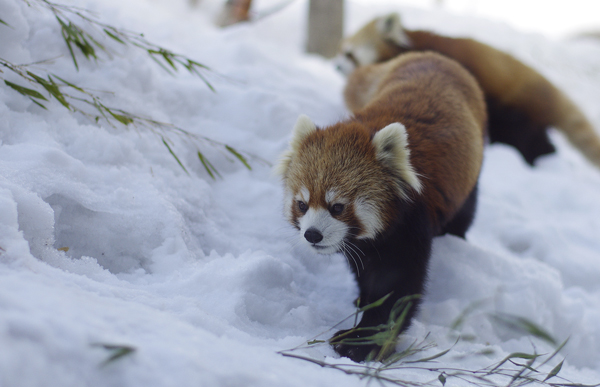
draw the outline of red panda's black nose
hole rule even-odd
[[[323,239],[323,236],[317,229],[310,227],[304,234],[305,239],[309,242],[315,244],[319,242]]]

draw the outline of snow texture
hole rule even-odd
[[[353,313],[357,287],[342,255],[317,256],[299,247],[296,234],[283,218],[281,183],[266,164],[253,160],[251,172],[207,143],[201,149],[224,177],[213,182],[197,159],[195,147],[172,135],[173,148],[190,173],[186,174],[155,135],[146,130],[95,124],[51,101],[46,111],[3,84],[0,91],[0,386],[364,386],[367,381],[277,353],[306,342]],[[480,305],[461,329],[476,339],[458,343],[448,364],[457,367],[484,367],[515,351],[551,352],[550,345],[493,323],[489,313],[506,313],[528,318],[561,340],[571,337],[561,354],[567,359],[560,374],[582,383],[600,383],[600,173],[557,133],[551,133],[558,152],[542,159],[531,169],[513,148],[493,144],[486,150],[477,215],[466,241],[448,235],[435,240],[426,296],[420,312],[399,346],[426,336],[442,349],[453,345],[448,326],[470,305]],[[142,52],[105,41],[114,51],[112,58],[101,56],[97,63],[78,56],[80,70],[76,73],[56,21],[49,12],[19,0],[1,0],[0,15],[11,27],[0,25],[0,57],[15,63],[30,63],[56,57],[51,65],[37,65],[86,88],[100,91],[106,104],[185,128],[275,163],[286,147],[295,120],[305,113],[318,125],[329,125],[349,115],[342,99],[344,80],[329,61],[302,53],[307,2],[302,0],[263,20],[219,30],[212,24],[221,3],[207,0],[192,10],[187,3],[162,0],[86,0],[76,4],[99,13],[101,21],[144,33],[147,39],[216,69],[207,75],[217,91],[212,93],[200,79],[183,71],[171,77]],[[520,33],[500,23],[411,8],[348,3],[348,33],[373,17],[394,10],[401,11],[406,26],[433,29],[450,35],[474,37],[515,55],[547,76],[575,100],[596,126],[600,128],[600,46],[590,42],[552,41],[540,35]],[[133,353],[103,366],[111,352],[101,345],[124,345],[136,348]],[[332,362],[349,363],[324,346],[301,354]],[[494,355],[468,356],[487,347]],[[4,69],[3,78],[23,83]],[[414,370],[415,380],[425,377]]]

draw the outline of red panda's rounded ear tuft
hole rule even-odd
[[[392,123],[377,132],[374,136],[372,141],[378,161],[399,175],[403,182],[411,187],[416,191],[420,193],[422,189],[422,184],[410,161],[410,152],[406,128],[400,123]],[[408,194],[403,190],[402,182],[399,187],[399,194],[404,197]]]
[[[300,145],[308,135],[317,130],[317,128],[306,114],[301,114],[296,121],[290,142],[290,148],[295,151]]]
[[[307,115],[302,114],[298,118],[294,127],[293,130],[292,138],[290,142],[290,146],[292,150],[296,151],[305,138],[310,134],[316,131],[317,129],[315,125]]]
[[[299,116],[293,129],[292,137],[290,141],[290,148],[283,153],[274,169],[274,173],[279,175],[285,177],[289,168],[293,155],[299,148],[304,139],[310,134],[317,130],[315,125],[308,116],[303,114]]]

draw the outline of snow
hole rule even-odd
[[[148,130],[97,125],[51,101],[45,111],[3,84],[0,91],[0,386],[364,386],[368,381],[277,353],[305,343],[352,314],[357,289],[347,264],[341,256],[316,256],[297,245],[297,235],[282,215],[282,186],[267,164],[253,159],[251,172],[207,143],[200,148],[224,177],[213,181],[198,161],[195,146],[172,134],[173,148],[190,173],[186,174],[157,137]],[[550,345],[494,323],[489,313],[504,313],[524,317],[543,327],[560,341],[571,338],[561,353],[567,359],[560,374],[579,383],[600,383],[600,173],[557,133],[551,133],[558,153],[541,159],[535,168],[528,167],[513,148],[494,144],[487,148],[481,180],[478,215],[465,241],[449,236],[435,240],[428,288],[421,310],[400,346],[427,336],[443,350],[455,343],[448,326],[473,303],[480,305],[460,329],[475,340],[457,344],[451,357],[443,361],[450,366],[473,368],[489,366],[512,352],[552,352]],[[329,61],[301,53],[306,3],[298,0],[284,10],[261,21],[220,30],[211,25],[220,3],[206,0],[197,8],[166,0],[81,0],[78,5],[98,12],[103,22],[145,33],[146,38],[216,69],[209,79],[217,91],[212,93],[200,79],[182,71],[171,77],[140,51],[115,46],[113,58],[102,56],[97,63],[78,57],[80,71],[75,72],[55,19],[49,13],[18,0],[2,0],[0,14],[11,27],[1,26],[0,57],[15,63],[29,63],[56,57],[51,65],[36,65],[89,89],[114,92],[102,94],[105,104],[174,124],[196,134],[212,138],[273,163],[286,147],[293,124],[300,113],[308,114],[318,125],[327,125],[349,116],[342,99],[344,80]],[[380,5],[366,6],[349,2],[347,30],[351,31],[377,15],[398,9],[409,27],[431,28],[451,35],[472,36],[507,51],[539,70],[568,93],[600,128],[600,45],[588,42],[558,41],[516,31],[504,24],[436,11]],[[302,355],[338,364],[349,364],[326,346],[303,350]],[[101,345],[125,345],[136,349],[132,354],[105,365],[111,353]],[[418,381],[437,378],[415,369],[402,374]],[[487,347],[494,355],[468,356]],[[6,80],[23,83],[3,69]]]

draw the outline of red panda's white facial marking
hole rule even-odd
[[[342,53],[335,58],[335,64],[338,70],[345,75],[349,75],[354,70],[358,67],[378,62],[378,55],[374,47],[368,44],[357,46],[343,45],[342,46]]]
[[[327,209],[321,208],[309,208],[303,216],[299,219],[300,237],[319,253],[326,254],[331,254],[339,251],[348,231],[348,227],[345,223],[334,218]]]
[[[371,239],[375,238],[377,234],[383,230],[384,226],[382,220],[382,216],[380,208],[378,208],[377,204],[364,197],[354,200],[354,210],[357,217],[360,221],[363,227],[363,233],[357,236],[357,239]]]
[[[340,251],[345,239],[349,232],[349,226],[343,221],[337,218],[341,216],[348,209],[346,205],[349,201],[345,198],[341,196],[334,190],[329,190],[324,194],[325,206],[313,204],[323,202],[313,196],[314,201],[310,201],[311,195],[306,187],[301,187],[300,192],[294,196],[295,202],[291,203],[292,206],[297,206],[297,211],[298,217],[296,221],[302,240],[308,244],[319,253],[324,254],[331,254]]]
[[[345,75],[348,75],[357,68],[376,63],[389,58],[396,56],[398,53],[394,47],[410,47],[411,43],[410,39],[405,32],[399,16],[396,12],[388,15],[378,18],[369,23],[352,36],[347,38],[342,42],[340,52],[336,57],[334,61],[338,70]]]

